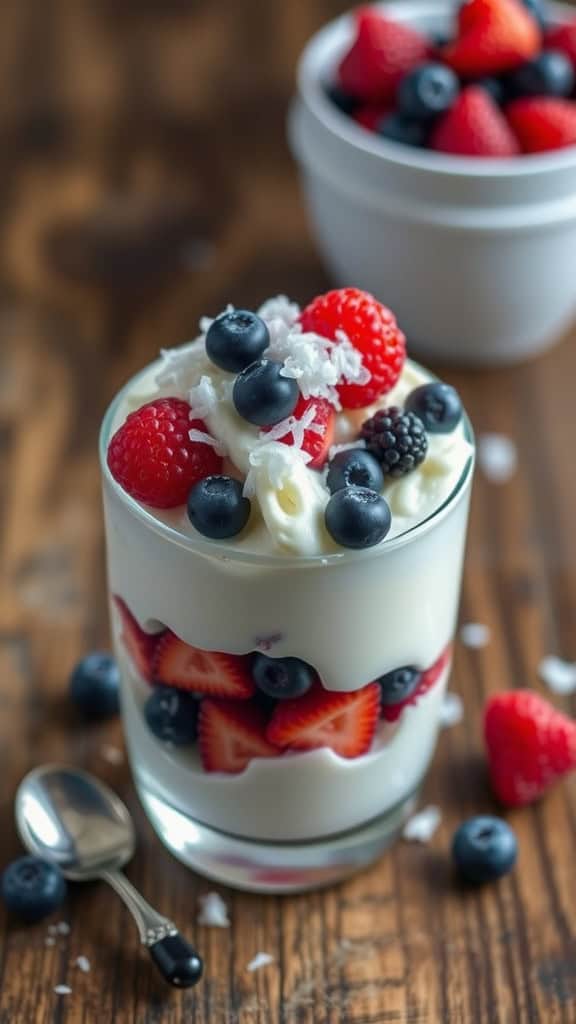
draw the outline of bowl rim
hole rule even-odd
[[[386,163],[418,172],[427,172],[446,178],[505,179],[539,177],[555,171],[562,172],[576,167],[576,144],[556,151],[538,154],[524,154],[519,157],[471,157],[442,154],[429,150],[421,150],[383,139],[364,129],[351,118],[339,111],[326,95],[326,69],[334,55],[335,42],[352,23],[352,10],[322,26],[309,40],[299,58],[297,70],[298,92],[306,107],[330,134],[358,152]],[[381,0],[371,6],[396,15],[399,20],[410,22],[420,16],[448,14],[454,5],[448,0]],[[566,4],[552,3],[549,10],[559,23],[576,18],[575,8]]]

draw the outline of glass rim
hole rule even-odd
[[[201,555],[229,563],[288,569],[322,567],[382,556],[406,545],[428,532],[440,521],[445,518],[451,509],[466,493],[466,486],[471,479],[475,461],[475,438],[472,426],[465,409],[463,409],[463,420],[465,439],[471,446],[472,450],[454,487],[444,501],[425,518],[401,533],[389,539],[385,538],[377,545],[363,549],[345,549],[335,552],[321,552],[311,555],[272,554],[247,551],[234,547],[232,542],[210,540],[199,535],[195,537],[185,534],[156,517],[153,512],[128,494],[113,477],[107,464],[107,450],[113,423],[119,407],[133,388],[156,365],[160,366],[160,360],[155,360],[131,377],[112,399],[103,417],[99,434],[99,456],[103,485],[107,485],[124,506],[148,528],[161,535],[169,542]],[[410,363],[430,376],[433,381],[439,379],[415,360],[409,359]]]

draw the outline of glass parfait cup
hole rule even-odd
[[[121,669],[123,722],[135,786],[147,814],[161,840],[176,857],[205,876],[239,888],[264,892],[300,891],[334,882],[372,863],[396,837],[413,809],[436,745],[441,706],[451,667],[451,645],[457,616],[474,459],[473,448],[456,485],[442,505],[415,527],[373,548],[302,557],[246,552],[227,543],[185,534],[132,499],[113,479],[106,464],[107,448],[127,393],[135,391],[147,368],[117,394],[103,421],[100,442],[109,586],[114,648]],[[148,730],[143,711],[150,688],[125,646],[118,598],[150,637],[167,628],[196,649],[246,655],[258,651],[273,657],[297,657],[313,665],[328,690],[355,690],[401,666],[415,666],[426,673],[431,685],[393,721],[382,721],[370,751],[360,758],[344,759],[328,748],[254,759],[240,775],[204,772],[196,745],[178,749],[160,741]],[[464,418],[465,439],[473,446],[472,428]]]

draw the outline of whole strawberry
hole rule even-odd
[[[169,508],[184,504],[193,485],[204,477],[221,473],[222,459],[210,444],[190,440],[189,431],[193,428],[206,433],[206,428],[202,421],[190,421],[191,409],[187,402],[176,398],[163,398],[148,403],[131,413],[110,441],[107,457],[108,466],[114,479],[135,499],[156,508]]]
[[[524,153],[536,153],[555,150],[576,144],[576,102],[564,99],[551,97],[531,97],[514,100],[506,109],[507,117]]]
[[[393,99],[398,84],[403,75],[425,59],[429,50],[429,44],[425,37],[410,27],[384,17],[373,8],[365,7],[356,12],[356,37],[354,43],[341,62],[338,73],[338,82],[346,94],[367,103],[385,103]]]
[[[496,795],[503,804],[513,807],[528,804],[538,799],[551,784],[576,768],[576,724],[558,711],[548,702],[535,693],[527,690],[518,690],[495,695],[489,700],[485,709],[484,730],[492,786]]]
[[[336,389],[344,409],[364,408],[391,389],[397,381],[404,365],[406,353],[404,336],[392,312],[368,293],[354,288],[341,288],[317,297],[302,311],[300,319],[304,331],[315,332],[324,337],[338,342],[340,331],[361,355],[363,367],[370,373],[370,379],[364,384],[342,382]]]
[[[541,31],[535,19],[520,0],[469,0],[459,9],[457,38],[442,50],[441,58],[459,74],[469,78],[495,74],[514,69],[537,54],[541,46]]]
[[[469,86],[460,93],[451,109],[439,120],[433,131],[431,138],[431,148],[437,151],[465,156],[488,157],[510,157],[519,154],[519,146],[502,112],[485,89],[479,86]]]

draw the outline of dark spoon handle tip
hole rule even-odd
[[[165,980],[176,988],[189,988],[194,986],[200,981],[203,971],[203,964],[202,960],[193,948],[179,933],[166,936],[148,947],[150,955]]]

